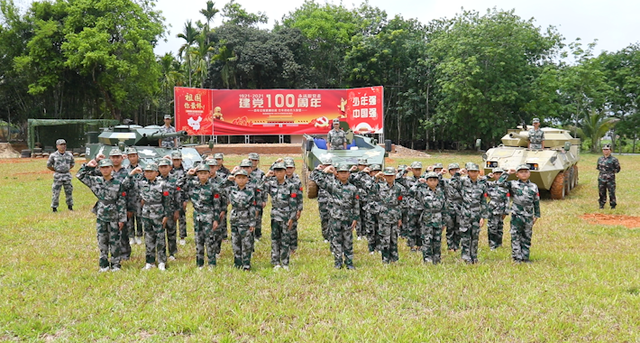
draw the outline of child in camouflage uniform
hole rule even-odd
[[[368,168],[369,164],[366,158],[358,158],[358,165],[352,166],[350,170],[349,183],[353,184],[357,188],[360,195],[360,218],[364,218],[366,210],[365,209],[365,205],[368,200],[366,186],[366,181],[370,178],[368,174],[365,170],[369,170]],[[356,230],[357,240],[361,240],[366,234],[364,221],[360,220],[358,223]]]
[[[488,190],[487,190],[490,200],[488,205],[489,215],[487,226],[488,226],[488,242],[491,250],[494,250],[502,246],[503,235],[504,217],[508,214],[509,194],[507,189],[498,185],[497,181],[504,171],[500,168],[495,168],[489,176],[493,178],[496,181],[488,181]]]
[[[158,165],[158,169],[160,174],[158,178],[166,183],[169,193],[169,201],[170,207],[169,212],[173,214],[167,218],[165,226],[168,251],[169,255],[168,260],[173,261],[178,250],[177,247],[177,226],[182,206],[182,193],[181,188],[177,186],[178,179],[175,174],[171,173],[172,162],[165,158],[159,160]]]
[[[210,159],[205,161],[210,169],[210,173],[209,182],[214,184],[220,192],[220,209],[219,228],[213,231],[214,237],[214,248],[217,259],[219,258],[221,251],[221,245],[226,236],[226,213],[228,205],[228,200],[226,196],[226,192],[224,190],[225,185],[229,182],[226,177],[224,179],[218,175],[219,165],[216,159]]]
[[[180,151],[174,151],[171,153],[172,167],[171,172],[172,178],[177,180],[184,176],[186,172],[182,163],[182,155]],[[185,210],[180,206],[179,218],[176,224],[175,224],[179,232],[180,240],[180,245],[185,245],[186,243],[187,232],[186,215]],[[182,194],[176,194],[177,200],[182,200],[187,197],[183,193],[183,191],[177,191]]]
[[[287,157],[283,160],[286,168],[286,175],[287,181],[294,184],[294,187],[297,191],[296,202],[297,200],[297,208],[296,215],[291,232],[290,251],[292,255],[298,248],[298,227],[299,219],[303,210],[303,189],[302,182],[299,177],[295,172],[295,164],[293,158]]]
[[[369,170],[369,177],[364,179],[364,184],[362,198],[366,195],[367,199],[364,203],[365,209],[365,215],[363,219],[367,236],[369,253],[373,254],[377,251],[381,251],[380,246],[379,226],[378,215],[380,208],[375,195],[377,185],[376,176],[382,169],[379,164],[373,164]]]
[[[445,219],[446,233],[447,246],[450,251],[457,251],[460,247],[460,223],[462,216],[462,198],[459,190],[453,187],[452,188],[451,179],[441,178],[440,181],[440,187],[444,189],[447,206],[447,215]],[[451,163],[448,167],[448,173],[452,176],[460,170],[458,163]]]
[[[329,223],[330,218],[329,207],[330,196],[326,190],[318,186],[318,195],[317,200],[321,223],[321,232],[325,243],[329,242],[331,238]],[[310,179],[317,183],[320,181],[315,178],[325,178],[326,176],[321,173],[313,173],[310,175]],[[325,158],[319,167],[323,169],[333,164],[331,158]],[[333,177],[331,174],[329,177]]]
[[[242,268],[246,271],[250,271],[253,240],[252,236],[254,231],[257,219],[258,209],[261,206],[259,197],[254,188],[248,187],[248,174],[244,169],[235,170],[235,174],[232,178],[236,183],[224,189],[231,205],[231,209],[229,217],[232,235],[232,244],[234,255],[234,264],[236,268]]]
[[[503,173],[497,181],[498,185],[508,190],[511,196],[511,227],[510,231],[512,243],[512,258],[517,263],[523,262],[530,263],[530,251],[533,226],[540,216],[539,193],[537,185],[529,181],[530,170],[527,164],[521,164],[516,170],[510,169],[508,174]],[[508,181],[508,175],[516,173],[518,180]]]
[[[442,231],[444,224],[444,217],[447,213],[446,208],[446,199],[442,188],[438,187],[440,174],[433,172],[429,172],[425,174],[426,183],[416,182],[412,187],[410,191],[411,195],[415,199],[421,228],[423,259],[425,263],[439,264],[441,260],[441,241]]]
[[[93,211],[97,215],[96,226],[98,245],[100,252],[99,264],[100,268],[100,272],[108,271],[110,266],[109,259],[109,253],[111,253],[111,267],[114,272],[120,270],[120,233],[126,222],[126,193],[122,182],[111,175],[113,168],[112,162],[107,159],[100,161],[100,171],[103,176],[92,176],[93,170],[98,163],[94,160],[82,166],[76,176],[82,183],[89,187],[94,194],[98,198],[98,202]]]
[[[410,247],[412,252],[418,251],[422,245],[420,220],[421,204],[416,203],[419,201],[413,195],[411,188],[418,183],[422,172],[422,162],[414,161],[410,166],[410,167],[401,172],[397,180],[400,183],[409,191],[406,201],[408,207],[406,219],[406,222],[403,223],[403,227],[406,227],[407,246]],[[410,176],[405,176],[409,170],[413,174]]]
[[[258,153],[250,153],[248,156],[252,169],[249,175],[250,177],[250,181],[255,184],[259,183],[264,179],[265,173],[259,168],[259,164],[260,158]],[[257,242],[262,238],[262,220],[264,212],[264,206],[267,202],[268,194],[262,192],[259,194],[263,197],[262,202],[262,206],[259,210],[259,215],[258,219],[254,233],[254,237]]]
[[[404,205],[403,195],[405,191],[403,187],[395,181],[396,177],[396,170],[392,167],[388,167],[382,172],[376,174],[376,178],[385,180],[376,184],[375,189],[376,199],[380,207],[378,215],[380,243],[382,262],[386,264],[398,261],[399,258],[398,253],[397,242],[400,229],[402,225],[402,209]]]

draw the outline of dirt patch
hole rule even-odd
[[[605,225],[616,225],[623,226],[629,228],[640,228],[640,217],[629,216],[623,215],[616,215],[596,213],[588,213],[581,216],[582,219],[591,223]]]
[[[427,158],[432,157],[428,154],[415,150],[404,147],[400,145],[395,145],[395,152],[390,153],[389,156],[390,157],[394,158],[399,157],[412,157]]]
[[[19,158],[21,154],[14,150],[10,143],[0,143],[0,158]]]

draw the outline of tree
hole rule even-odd
[[[259,12],[256,14],[247,12],[241,5],[235,2],[235,0],[232,0],[224,6],[222,10],[223,16],[228,19],[222,22],[225,24],[236,25],[246,27],[254,26],[259,23],[268,23],[268,18],[265,13]]]
[[[582,118],[581,124],[577,131],[578,136],[590,139],[592,143],[591,146],[591,152],[597,153],[601,144],[599,144],[601,138],[604,137],[607,132],[612,129],[619,120],[618,118],[609,117],[602,111],[591,110],[591,111],[584,115]]]
[[[192,66],[191,51],[192,47],[196,41],[200,33],[197,29],[193,24],[191,20],[190,20],[185,23],[183,31],[176,36],[185,40],[185,43],[179,48],[178,54],[182,59],[183,55],[186,65],[186,69],[188,82],[188,86],[191,87],[192,85],[191,79],[192,77]]]

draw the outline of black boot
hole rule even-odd
[[[52,212],[56,213],[57,212],[57,208],[53,207],[55,208],[52,208]]]

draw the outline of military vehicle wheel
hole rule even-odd
[[[572,169],[568,169],[564,172],[565,178],[564,184],[565,186],[565,196],[570,194],[570,192],[572,188],[573,171]]]
[[[566,187],[565,186],[565,174],[564,172],[560,172],[555,178],[551,186],[550,190],[551,198],[555,200],[560,200],[564,199]]]

